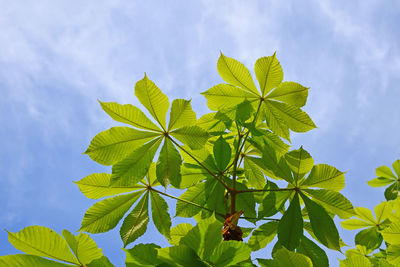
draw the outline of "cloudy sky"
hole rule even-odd
[[[252,70],[256,58],[272,55],[275,50],[285,73],[284,80],[298,82],[310,88],[309,100],[305,108],[319,128],[305,134],[295,134],[292,139],[295,148],[303,144],[317,162],[330,164],[346,172],[346,187],[343,193],[357,206],[373,207],[383,200],[383,190],[369,188],[365,182],[374,177],[374,169],[381,165],[389,165],[400,156],[400,1],[210,1],[83,1],[23,1],[0,1],[0,137],[2,141],[0,152],[0,227],[15,232],[29,225],[41,225],[50,227],[59,232],[63,229],[78,230],[84,212],[95,202],[85,198],[72,182],[95,172],[109,171],[82,154],[95,134],[116,125],[101,109],[96,99],[139,105],[133,93],[134,84],[146,74],[171,98],[191,98],[195,110],[200,114],[207,112],[205,99],[199,93],[222,81],[216,70],[216,64],[220,51],[243,62]],[[122,266],[125,258],[117,229],[106,234],[93,236],[116,266]],[[8,242],[6,232],[0,231],[0,250],[3,255],[17,253]],[[355,232],[341,231],[344,241],[352,246]],[[149,233],[138,242],[157,242],[160,236]],[[335,260],[340,254],[330,253],[331,265],[338,264]],[[263,252],[265,258],[270,256],[268,250]]]

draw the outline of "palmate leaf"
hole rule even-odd
[[[169,105],[169,101],[167,96],[161,92],[161,91],[152,81],[147,78],[146,73],[144,78],[136,83],[135,88],[135,94],[136,96],[142,104],[149,112],[164,130],[166,127],[166,115],[168,111]]]
[[[273,109],[271,105],[268,105],[268,103],[264,103],[262,106],[262,111],[261,109],[263,121],[264,119],[269,128],[272,131],[277,135],[289,141],[290,141],[289,127],[288,126],[285,122],[283,118],[281,118],[278,112],[274,109]]]
[[[313,232],[319,241],[327,247],[336,250],[340,250],[339,239],[339,235],[336,227],[332,219],[325,210],[322,206],[310,199],[302,193],[300,194],[305,204],[308,214]]]
[[[149,193],[145,193],[132,211],[128,215],[124,220],[120,230],[120,234],[125,248],[129,244],[134,241],[145,233],[147,229],[147,225],[149,221],[148,208],[148,197]]]
[[[168,127],[168,131],[186,126],[191,126],[195,124],[197,120],[195,112],[192,109],[190,100],[179,99],[175,99],[172,103],[171,111],[170,114],[170,118]]]
[[[237,86],[254,94],[259,96],[259,93],[254,83],[250,73],[248,69],[241,63],[235,59],[224,56],[221,52],[217,65],[217,69],[219,74],[227,83]]]
[[[163,262],[167,263],[166,267],[167,266],[180,266],[184,267],[189,266],[207,267],[207,265],[201,261],[201,260],[194,250],[187,246],[183,245],[178,246],[162,248],[158,249],[158,258]]]
[[[91,207],[87,210],[82,221],[80,230],[85,231],[91,233],[99,233],[108,231],[114,228],[122,218],[125,214],[141,195],[145,191],[141,190],[130,194],[123,195],[119,195],[111,198],[105,199],[96,203]]]
[[[161,132],[160,128],[153,123],[140,109],[130,104],[123,105],[113,102],[103,102],[99,101],[103,110],[112,117],[116,121],[129,124],[137,128],[148,130],[152,131]]]
[[[246,99],[250,101],[260,98],[253,94],[234,86],[226,84],[219,84],[215,86],[202,93],[207,99],[207,106],[212,110],[222,110],[234,107],[241,103]]]
[[[85,265],[90,263],[94,260],[103,257],[102,250],[97,247],[97,245],[87,234],[81,233],[76,237],[67,230],[62,230],[62,234],[73,252],[78,260],[80,264],[84,264]]]
[[[216,119],[215,117],[217,113],[213,112],[214,113],[208,113],[204,115],[198,120],[196,125],[203,129],[209,133],[214,134],[212,133],[216,133],[220,134],[224,132],[226,128],[225,123],[224,125],[223,121]]]
[[[356,234],[355,239],[355,244],[358,245],[364,246],[368,251],[372,251],[380,247],[381,243],[382,243],[383,239],[382,235],[378,232],[377,228],[373,227],[375,228],[368,228],[361,231]]]
[[[252,250],[252,251],[256,251],[261,249],[263,248],[274,239],[275,235],[276,236],[279,223],[274,221],[260,225],[257,229],[256,228],[253,232],[248,242],[248,244]]]
[[[116,186],[127,186],[134,185],[143,179],[149,168],[151,164],[155,154],[159,146],[161,140],[162,139],[158,138],[140,147],[135,150],[128,156],[124,159],[112,167],[111,185]]]
[[[400,189],[400,159],[395,161],[392,165],[394,172],[387,166],[380,166],[380,167],[376,169],[376,176],[379,176],[367,182],[372,187],[379,187],[387,185],[391,184],[390,185],[390,186],[386,188],[384,195],[385,195],[386,200],[393,200],[397,198],[400,194],[399,187]]]
[[[301,188],[314,187],[322,188],[332,190],[337,192],[343,189],[345,184],[345,180],[344,173],[338,170],[334,167],[330,166],[326,164],[318,164],[313,167],[308,177],[300,183]]]
[[[170,238],[171,219],[169,214],[168,211],[168,206],[165,200],[161,197],[155,192],[150,190],[151,205],[152,217],[154,224],[159,232],[163,235],[168,239]]]
[[[192,217],[201,211],[201,208],[185,202],[184,201],[186,201],[197,204],[202,207],[206,202],[205,189],[205,183],[200,183],[196,185],[187,189],[180,197],[180,199],[185,200],[183,201],[177,201],[176,206],[176,215],[174,216],[184,217],[188,217],[188,218]]]
[[[386,242],[393,245],[400,245],[400,223],[398,222],[394,223],[391,223],[390,226],[381,231],[382,234],[385,241]]]
[[[130,249],[123,249],[126,253],[126,262],[125,260],[126,267],[136,267],[140,266],[145,267],[152,267],[161,263],[162,263],[157,257],[158,251],[157,253],[157,249],[161,248],[158,245],[150,243],[151,244],[139,244]]]
[[[260,85],[262,96],[265,96],[272,89],[278,86],[282,82],[283,78],[283,72],[281,66],[279,62],[276,58],[276,52],[272,56],[268,57],[263,57],[257,60],[255,64],[255,73]]]
[[[200,166],[192,164],[186,163],[184,163],[181,168],[181,181],[178,187],[176,188],[182,189],[190,187],[195,185],[199,182],[208,178],[213,179],[210,175],[205,169]]]
[[[250,160],[246,160],[245,156],[244,165],[245,173],[248,180],[248,184],[250,187],[254,187],[256,189],[261,189],[265,187],[266,183],[266,181],[264,176],[262,172],[256,164]]]
[[[63,239],[61,235],[46,227],[38,226],[30,226],[26,227],[17,233],[8,232],[8,239],[11,244],[17,249],[22,251],[28,254],[37,256],[46,257],[65,262],[75,264],[79,264],[79,262],[76,258],[71,252],[65,239]]]
[[[66,264],[50,260],[37,256],[33,255],[21,254],[14,254],[16,255],[12,255],[0,256],[0,266],[7,267],[23,267],[30,266],[51,267],[67,267],[76,266],[78,265],[74,265]]]
[[[341,194],[337,192],[329,190],[324,189],[316,190],[309,189],[305,189],[301,191],[304,192],[308,195],[312,197],[312,200],[323,206],[326,210],[334,214],[336,214],[343,219],[347,219],[355,215],[353,206],[350,201]]]
[[[171,184],[176,187],[180,186],[181,180],[181,170],[182,159],[179,152],[175,147],[171,140],[165,137],[164,143],[159,156],[157,164],[156,172],[157,176],[157,180],[165,187]]]
[[[291,169],[293,173],[294,180],[295,184],[300,179],[313,168],[314,162],[314,161],[309,153],[301,147],[301,148],[297,150],[293,150],[285,154],[285,157],[287,164]]]
[[[340,267],[371,267],[372,265],[370,261],[366,256],[362,255],[360,255],[352,254],[352,255],[344,260],[340,260]]]
[[[212,266],[219,267],[231,266],[247,260],[250,258],[251,250],[247,244],[243,242],[230,240],[231,241],[225,241],[219,244],[214,251],[210,259],[211,263],[212,261]]]
[[[300,244],[296,251],[298,253],[305,255],[309,258],[310,258],[313,264],[313,266],[324,267],[329,267],[329,263],[328,258],[324,250],[322,249],[316,244],[305,236],[301,236]]]
[[[394,266],[399,266],[400,264],[400,245],[398,244],[394,245],[390,245],[387,249],[387,259],[391,265],[392,264]]]
[[[160,135],[159,133],[151,132],[146,132],[137,130],[127,127],[113,127],[108,130],[101,132],[94,137],[91,142],[88,149],[84,153],[90,156],[91,159],[101,164],[106,165],[112,165],[118,162],[124,158],[129,154],[136,148],[151,140]]]
[[[290,251],[283,247],[281,247],[274,252],[273,255],[274,260],[257,259],[261,266],[264,267],[264,266],[271,267],[269,266],[276,267],[312,267],[313,265],[311,259],[304,255],[303,254],[297,253]]]
[[[214,144],[213,148],[215,163],[216,161],[216,165],[220,171],[224,171],[231,159],[232,153],[231,147],[230,146],[221,135]]]
[[[79,181],[73,183],[78,185],[80,190],[87,198],[94,199],[98,199],[104,197],[110,196],[133,191],[141,189],[145,189],[145,185],[141,185],[139,184],[126,187],[122,186],[116,186],[114,187],[110,186],[111,174],[105,173],[94,173],[90,175],[83,178]]]
[[[256,219],[257,215],[255,208],[255,201],[254,194],[244,193],[237,195],[236,204],[238,210],[243,210],[244,212],[244,216],[248,217],[249,219],[248,218],[247,220],[254,223],[258,220]],[[236,188],[239,190],[245,190],[249,189],[243,184],[238,182],[236,184]],[[251,219],[249,218],[253,218],[255,219]]]
[[[310,88],[305,87],[298,83],[294,82],[284,82],[280,84],[272,91],[266,96],[266,99],[278,100],[279,101],[284,102],[297,107],[301,107],[305,105],[307,100],[308,94],[308,89]]]
[[[189,223],[181,223],[172,228],[171,228],[169,241],[171,245],[178,246],[182,237],[186,236],[186,234],[194,227]]]
[[[298,193],[296,193],[293,198],[288,208],[283,215],[279,223],[278,230],[278,239],[281,244],[289,250],[293,250],[299,245],[301,236],[303,235],[303,219],[301,213],[299,198]]]
[[[188,127],[184,127],[171,131],[170,134],[175,138],[186,145],[187,145],[192,149],[200,149],[204,147],[206,143],[210,136],[207,132],[198,126],[186,126]]]

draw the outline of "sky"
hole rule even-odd
[[[110,172],[110,168],[99,165],[83,154],[93,137],[99,132],[118,125],[101,110],[97,100],[141,106],[134,94],[134,85],[146,73],[171,100],[177,98],[191,99],[194,110],[200,115],[208,112],[205,99],[200,93],[221,82],[216,66],[220,51],[242,62],[253,72],[254,63],[259,57],[272,55],[275,51],[283,68],[285,81],[295,81],[310,88],[308,101],[305,110],[319,127],[307,133],[291,135],[294,150],[301,145],[313,156],[316,163],[326,163],[346,172],[346,187],[342,192],[354,205],[371,208],[383,201],[383,189],[372,189],[365,182],[375,177],[375,167],[389,165],[400,157],[400,1],[382,1],[210,1],[25,1],[0,1],[0,139],[0,228],[16,232],[29,225],[40,225],[50,227],[59,233],[64,229],[78,231],[84,213],[95,202],[85,198],[73,182],[95,172]],[[125,258],[118,227],[105,234],[91,235],[116,266],[122,266]],[[151,230],[155,227],[150,223],[150,231],[136,241],[145,243],[152,242],[167,246],[165,239]],[[19,253],[8,243],[6,231],[0,231],[0,255]],[[341,236],[346,243],[352,246],[355,232],[340,230]],[[331,266],[338,266],[337,258],[344,258],[340,253],[329,252]],[[256,256],[270,259],[271,244]],[[169,202],[172,215],[174,202]]]

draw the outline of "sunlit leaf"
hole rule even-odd
[[[161,262],[157,257],[158,251],[156,250],[160,248],[158,245],[150,243],[151,244],[139,244],[130,249],[123,249],[126,253],[126,259],[125,261],[126,267],[136,267],[140,266],[145,267],[149,267],[154,266],[161,263]]]
[[[189,127],[178,128],[180,129],[173,130],[170,134],[181,142],[188,146],[192,149],[202,149],[210,136],[206,131],[201,128],[197,126],[187,126]]]
[[[82,264],[89,264],[94,260],[103,257],[102,250],[98,248],[96,243],[87,234],[81,233],[79,235],[75,236],[67,230],[62,230],[62,234],[73,252],[78,260]]]
[[[177,99],[175,99],[172,103],[168,128],[168,131],[186,126],[191,126],[195,124],[197,120],[196,115],[196,114],[192,109],[191,104],[191,100]]]
[[[313,167],[309,175],[301,184],[301,186],[314,187],[329,189],[335,191],[339,191],[343,189],[345,184],[344,179],[344,173],[338,170],[334,167],[330,166],[326,164],[318,164]]]
[[[310,88],[305,87],[298,83],[294,82],[284,82],[280,84],[264,98],[268,99],[272,99],[288,103],[288,104],[300,107],[304,106],[306,103],[308,95],[308,89]]]
[[[292,169],[295,182],[299,179],[306,173],[307,173],[312,169],[314,165],[314,161],[309,153],[301,147],[300,149],[289,151],[285,156],[286,161],[289,167]]]
[[[372,251],[380,247],[381,244],[383,239],[381,234],[378,232],[376,228],[369,228],[361,231],[355,236],[355,244],[364,246],[365,247],[371,251]]]
[[[21,254],[18,254],[14,255],[10,255],[0,256],[0,266],[7,267],[25,267],[29,266],[48,267],[66,267],[77,266],[75,265],[71,265],[49,260],[38,256],[32,255]]]
[[[256,189],[262,189],[266,185],[266,181],[264,176],[262,172],[256,164],[250,160],[247,160],[245,157],[244,162],[244,166],[246,177],[248,180],[248,184],[250,187],[254,187]]]
[[[395,244],[397,245],[390,245],[387,249],[387,260],[394,266],[399,266],[400,264],[400,244]]]
[[[135,86],[135,94],[141,103],[150,113],[157,122],[165,129],[166,127],[166,116],[169,106],[168,97],[164,94],[161,91],[152,81],[148,79],[146,74],[143,79],[137,82]]]
[[[113,127],[108,130],[101,132],[94,137],[85,153],[89,155],[91,159],[101,164],[106,165],[112,165],[118,162],[123,159],[130,154],[133,150],[154,138],[159,135],[159,133],[139,131],[128,127]]]
[[[214,157],[216,164],[216,165],[220,171],[226,170],[225,169],[225,168],[229,163],[230,162],[232,153],[230,145],[228,144],[222,136],[220,136],[214,144],[213,149]]]
[[[96,203],[87,210],[82,221],[80,230],[85,231],[91,233],[99,233],[108,231],[114,228],[130,208],[133,205],[143,192],[144,191],[140,191],[129,194],[123,195],[119,195],[111,198],[105,199]]]
[[[166,237],[168,239],[170,236],[171,220],[170,216],[168,212],[168,206],[166,201],[154,191],[150,191],[151,205],[152,217],[154,224],[160,233]]]
[[[253,251],[256,251],[263,248],[269,243],[273,240],[277,233],[278,225],[279,223],[275,221],[272,221],[267,223],[263,224],[253,231],[253,232],[248,242],[249,245]]]
[[[168,266],[180,266],[184,267],[189,266],[207,267],[207,265],[201,261],[201,260],[194,250],[187,246],[183,245],[178,246],[162,248],[158,249],[158,257],[160,260],[169,264]]]
[[[148,171],[151,164],[153,160],[155,154],[160,144],[160,140],[159,138],[140,147],[135,150],[128,156],[124,159],[112,167],[111,186],[129,186],[134,185],[140,181],[141,181]]]
[[[179,245],[181,238],[185,236],[193,227],[190,223],[181,223],[172,228],[171,228],[169,241],[171,245],[175,245],[175,246]]]
[[[400,245],[400,223],[396,222],[398,223],[391,223],[390,226],[381,231],[381,235],[382,234],[385,241],[390,244],[395,245],[393,244]]]
[[[228,83],[242,88],[256,95],[260,95],[254,83],[250,73],[248,69],[241,63],[235,59],[224,56],[221,52],[217,65],[218,72],[221,77]]]
[[[247,244],[243,242],[230,240],[231,241],[225,241],[219,244],[215,249],[211,257],[210,258],[211,263],[212,261],[212,266],[219,267],[231,266],[237,264],[250,258],[251,249]]]
[[[157,176],[157,180],[165,187],[171,184],[178,187],[181,182],[181,175],[180,170],[182,162],[182,159],[179,152],[175,147],[171,140],[167,138],[163,139],[165,140],[160,152],[159,159],[158,157],[156,172]]]
[[[176,215],[174,216],[187,217],[192,217],[198,213],[198,212],[202,209],[198,207],[186,202],[190,202],[196,204],[200,206],[204,205],[206,201],[205,192],[205,183],[200,183],[196,185],[187,189],[180,197],[183,201],[177,201],[176,206]]]
[[[316,244],[305,236],[301,236],[300,244],[296,251],[298,253],[305,255],[310,258],[313,264],[313,266],[324,267],[329,267],[329,263],[328,258],[324,250],[322,249]]]
[[[283,72],[281,66],[279,62],[276,58],[276,52],[272,56],[268,57],[263,57],[258,59],[255,64],[255,73],[261,89],[262,96],[265,96],[272,89],[278,86],[282,82],[283,78]]]
[[[372,266],[370,260],[369,262],[368,258],[362,255],[352,255],[352,256],[344,260],[341,260],[340,263],[340,267],[370,267]]]
[[[114,187],[110,186],[111,174],[105,173],[94,173],[90,175],[83,178],[79,181],[73,183],[78,185],[82,193],[88,198],[94,199],[98,199],[104,197],[115,195],[117,194],[129,192],[145,188],[145,186],[139,184],[126,187],[122,186],[116,186]]]
[[[160,128],[153,123],[140,109],[130,104],[123,105],[113,102],[103,102],[99,101],[103,110],[112,117],[116,121],[124,123],[129,124],[137,128],[153,131],[160,132]]]
[[[130,243],[134,241],[145,233],[147,229],[147,225],[149,221],[148,208],[148,193],[146,193],[137,204],[135,208],[130,212],[124,220],[122,225],[120,231],[121,238],[124,244],[124,247]]]

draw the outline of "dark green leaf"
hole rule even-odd
[[[309,216],[312,229],[315,235],[320,242],[329,248],[337,250],[340,250],[339,235],[336,227],[332,219],[325,210],[322,206],[311,200],[308,197],[301,193],[301,196],[305,204]]]
[[[213,264],[211,265],[215,267],[220,267],[231,266],[246,260],[250,258],[251,250],[247,244],[239,241],[234,241],[225,241],[219,244],[215,249],[210,259]]]
[[[158,249],[158,257],[160,260],[169,264],[172,266],[184,266],[182,267],[190,266],[207,267],[207,265],[201,261],[201,260],[194,250],[184,245],[181,245],[173,247],[169,247]]]
[[[293,198],[288,208],[282,217],[278,227],[278,239],[281,244],[285,247],[290,250],[294,250],[299,245],[301,236],[303,235],[303,220],[301,212],[298,193],[296,193]]]
[[[324,250],[322,249],[312,241],[306,237],[302,235],[300,242],[300,244],[296,251],[297,252],[305,255],[310,258],[313,264],[313,266],[324,267],[329,267],[329,263],[328,258]]]
[[[123,249],[126,253],[126,267],[140,267],[138,266],[148,267],[156,265],[162,262],[157,258],[157,249],[160,248],[158,245],[150,243],[151,244],[139,244],[130,249]]]
[[[355,244],[364,246],[371,251],[375,250],[375,249],[379,248],[383,240],[383,239],[382,235],[378,232],[376,227],[371,228],[365,229],[359,232],[355,237]]]
[[[222,136],[220,136],[216,141],[214,144],[213,149],[214,156],[216,164],[216,165],[220,171],[223,171],[229,163],[230,162],[232,153],[230,145],[228,144]]]

